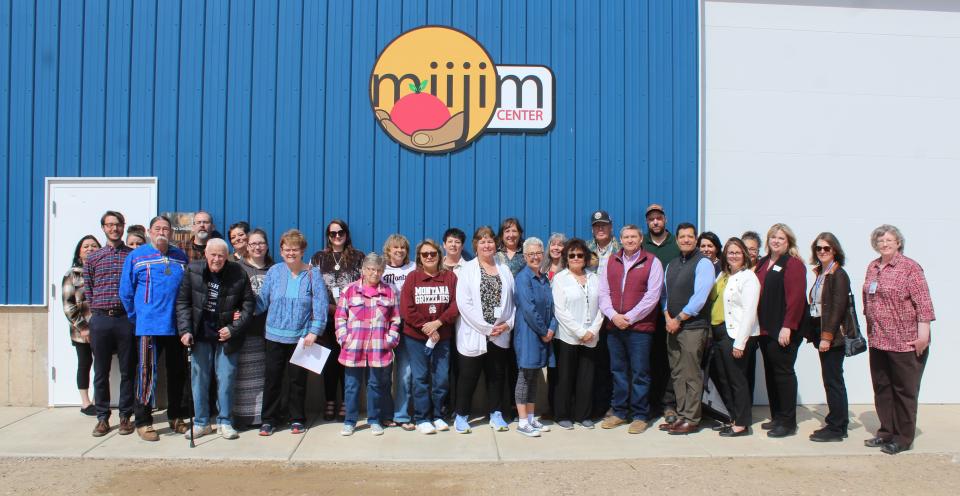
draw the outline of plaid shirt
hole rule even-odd
[[[918,322],[929,322],[936,319],[927,283],[921,265],[899,253],[881,270],[879,258],[870,263],[867,269],[863,289],[864,314],[867,322],[867,335],[870,346],[875,349],[894,352],[905,352],[914,351],[912,346],[906,343],[918,339]],[[876,282],[875,292],[871,295],[870,288]]]
[[[83,276],[87,300],[91,309],[108,309],[123,308],[119,295],[119,282],[125,260],[132,249],[122,243],[116,248],[108,244],[99,250],[89,255],[84,265]]]
[[[346,367],[385,367],[390,365],[393,359],[393,350],[399,343],[400,318],[397,297],[388,285],[380,283],[375,287],[364,286],[362,281],[356,281],[348,286],[340,296],[335,314],[336,338],[341,347],[339,362]]]
[[[194,237],[192,237],[187,240],[177,243],[176,246],[185,252],[190,262],[205,260],[205,249],[206,245],[194,245]]]

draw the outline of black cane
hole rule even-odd
[[[195,412],[193,408],[191,408],[191,422],[188,427],[190,431],[190,448],[195,448],[194,435],[193,427],[194,425],[194,418]],[[187,352],[188,368],[192,368],[192,346],[187,346]]]

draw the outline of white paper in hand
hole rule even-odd
[[[304,339],[300,338],[296,348],[291,357],[290,363],[300,366],[317,374],[321,374],[325,363],[331,354],[331,350],[318,344],[315,344],[309,347],[304,347]]]

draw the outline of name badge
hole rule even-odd
[[[782,269],[782,267],[777,265],[774,265],[772,268],[772,270],[776,272],[780,272]]]
[[[503,308],[502,306],[498,306],[494,308],[494,318],[499,321],[501,317],[503,312]]]
[[[335,287],[331,288],[332,295],[334,299],[338,299],[340,296],[340,288],[338,287]]]
[[[878,281],[874,281],[869,285],[868,290],[868,294],[876,294],[878,287]]]

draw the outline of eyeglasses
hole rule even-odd
[[[253,247],[259,247],[266,246],[266,242],[261,242],[263,241],[259,242],[250,242],[249,241],[248,246]]]
[[[830,246],[816,246],[815,249],[817,252],[821,252],[828,253],[832,252],[832,247]]]
[[[435,258],[438,256],[439,252],[435,251],[421,251],[420,254],[421,258]]]
[[[108,228],[113,228],[122,227],[125,225],[121,223],[105,223],[101,226]]]
[[[525,256],[532,257],[534,257],[543,256],[544,252],[540,251],[538,252],[533,252],[525,253]]]
[[[578,259],[583,259],[585,258],[585,254],[581,253],[568,253],[567,258],[571,260]]]
[[[331,237],[343,237],[346,235],[344,230],[339,230],[337,231],[328,231],[328,236]]]

